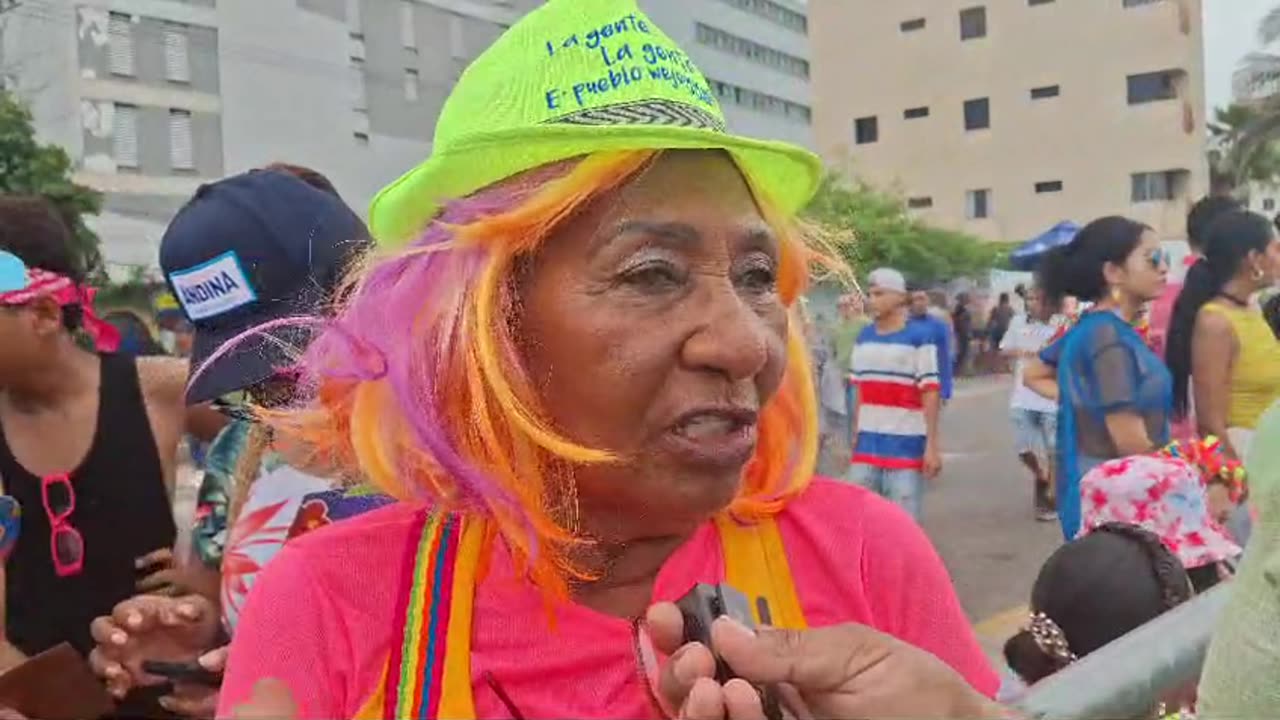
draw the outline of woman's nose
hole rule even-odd
[[[749,379],[759,373],[768,361],[771,329],[756,308],[740,295],[729,281],[725,280],[711,283],[699,293],[704,298],[690,305],[688,312],[696,313],[695,330],[686,340],[681,350],[683,364],[691,368],[718,372],[733,380]]]

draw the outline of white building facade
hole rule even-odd
[[[90,223],[101,237],[109,271],[117,275],[155,266],[159,240],[169,219],[200,184],[275,161],[309,166],[327,175],[353,207],[362,210],[378,189],[428,156],[438,111],[461,71],[512,23],[543,0],[20,0],[0,11],[0,67],[6,86],[31,106],[40,140],[64,146],[75,162],[78,181],[105,192],[104,212]],[[813,146],[806,7],[796,0],[640,0],[641,7],[697,60],[719,96],[731,126],[737,132]]]

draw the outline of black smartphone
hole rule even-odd
[[[716,661],[716,681],[722,684],[735,677],[734,672],[716,651],[711,641],[710,632],[711,626],[718,617],[727,616],[752,629],[757,627],[750,600],[744,594],[727,584],[710,585],[699,583],[675,603],[682,614],[684,643],[698,642],[710,649]],[[773,687],[758,688],[767,720],[781,720],[783,716],[779,697]],[[763,625],[768,625],[772,622],[770,609],[765,598],[759,597],[756,601],[756,610]]]
[[[142,661],[142,669],[145,673],[165,678],[171,681],[195,684],[216,688],[222,684],[222,675],[204,668],[195,662]]]

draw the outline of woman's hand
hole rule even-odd
[[[929,653],[856,623],[801,631],[762,629],[756,634],[726,617],[716,621],[712,629],[712,644],[739,678],[722,685],[714,681],[715,661],[709,649],[697,642],[681,646],[682,619],[676,606],[662,603],[648,611],[648,629],[658,650],[671,655],[661,672],[658,687],[661,701],[685,720],[763,720],[762,702],[753,685],[775,685],[788,712],[801,718],[1006,718],[1009,713],[972,689],[956,672]]]
[[[159,685],[167,680],[142,672],[143,661],[189,662],[197,660],[216,640],[219,624],[218,612],[207,599],[195,595],[177,598],[154,595],[141,595],[118,603],[110,616],[97,617],[91,624],[91,633],[97,645],[90,654],[89,661],[95,673],[105,680],[109,692],[117,698],[122,698],[135,687]]]
[[[140,573],[145,573],[136,585],[136,590],[141,593],[152,593],[168,595],[176,594],[179,584],[179,572],[171,548],[162,548],[135,559],[135,566]]]

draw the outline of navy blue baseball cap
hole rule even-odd
[[[283,171],[255,170],[200,187],[167,227],[160,248],[160,264],[170,289],[195,331],[191,360],[194,380],[187,390],[187,403],[202,403],[252,386],[292,363],[295,353],[309,342],[309,331],[301,324],[246,336],[209,364],[207,359],[227,342],[272,320],[322,313],[351,261],[369,246],[368,231],[355,213],[338,197]]]

